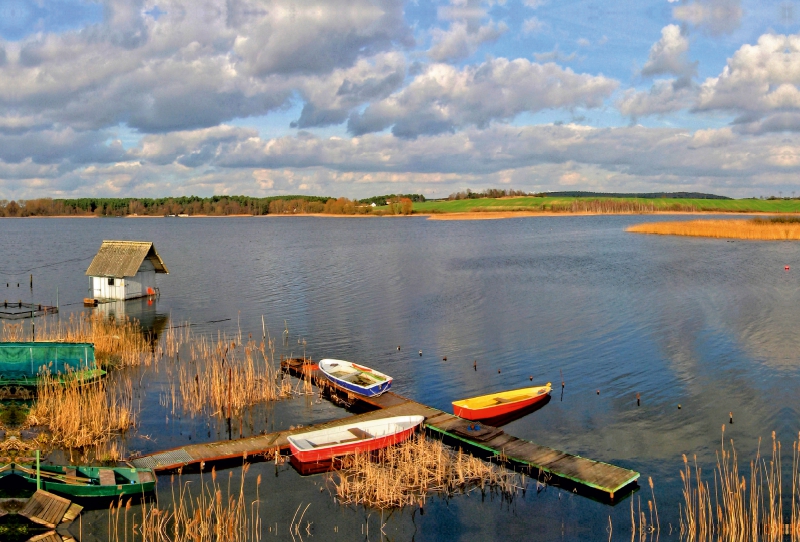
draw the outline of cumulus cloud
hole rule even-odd
[[[522,29],[523,33],[527,35],[535,33],[543,29],[545,25],[542,21],[535,17],[531,17],[524,20],[522,25]]]
[[[662,115],[691,107],[696,97],[697,89],[692,80],[697,70],[697,62],[690,63],[687,58],[690,43],[677,25],[669,25],[661,29],[661,37],[651,48],[647,59],[640,74],[647,77],[659,75],[674,75],[675,79],[660,79],[655,81],[649,91],[625,90],[615,103],[622,114],[635,120],[640,117],[657,114]]]
[[[538,111],[543,109],[581,106],[586,107],[599,107],[617,86],[617,82],[607,77],[576,73],[553,64],[536,64],[523,59],[510,60],[500,58],[488,60],[480,65],[466,67],[460,70],[450,65],[440,64],[431,65],[400,91],[385,99],[371,104],[360,114],[351,115],[347,128],[356,135],[383,130],[391,126],[393,134],[399,137],[415,137],[422,134],[436,134],[472,125],[484,127],[494,120],[508,120],[525,111]]]
[[[648,59],[641,71],[642,75],[649,76],[670,74],[680,77],[690,77],[696,73],[697,63],[689,63],[687,59],[687,53],[689,49],[689,41],[682,33],[680,27],[676,25],[668,25],[662,29],[659,41],[654,44],[650,50]]]
[[[306,77],[297,83],[303,97],[306,102],[298,119],[291,123],[291,127],[302,128],[339,124],[347,120],[350,111],[361,104],[385,98],[401,86],[406,76],[406,58],[399,52],[378,54],[371,58],[361,60],[352,67],[335,71],[329,75],[318,77]]]
[[[378,178],[385,180],[395,176],[409,189],[414,189],[415,176],[426,175],[425,183],[436,177],[454,182],[460,177],[486,182],[513,179],[526,187],[525,173],[534,168],[539,172],[547,171],[551,179],[562,178],[563,183],[574,182],[576,171],[605,189],[615,188],[596,180],[604,178],[626,178],[632,185],[665,184],[672,188],[705,186],[704,190],[712,190],[716,187],[750,196],[754,186],[787,180],[800,171],[800,137],[772,134],[752,136],[739,133],[729,128],[699,130],[694,133],[676,129],[655,129],[638,126],[600,129],[575,125],[553,125],[531,126],[493,125],[487,129],[470,128],[457,132],[403,139],[387,134],[371,134],[355,138],[320,138],[308,134],[264,140],[257,137],[217,142],[218,149],[208,163],[220,177],[236,172],[260,170],[256,178],[273,180],[276,187],[287,188],[278,181],[283,171],[291,171],[300,176],[313,176],[317,185],[324,186],[334,178],[369,183]]]
[[[556,45],[553,50],[542,53],[533,53],[533,56],[536,61],[541,63],[546,62],[560,62],[565,63],[573,60],[578,56],[575,52],[568,54],[568,55],[560,51],[557,45]]]
[[[657,80],[649,91],[638,91],[631,89],[625,90],[616,102],[617,107],[622,114],[635,119],[641,117],[656,114],[660,115],[688,108],[692,106],[696,93],[693,89],[684,86],[676,89],[673,80]]]
[[[764,34],[755,45],[744,44],[729,60],[719,76],[706,79],[701,85],[695,111],[719,110],[737,114],[736,124],[740,125],[740,129],[752,133],[789,130],[797,131],[796,113],[800,111],[800,36],[788,35]]]
[[[305,78],[322,78],[388,49],[408,46],[414,43],[403,17],[401,0],[319,0],[298,4],[290,0],[200,0],[187,3],[183,0],[159,1],[160,17],[151,17],[142,1],[107,0],[104,21],[75,32],[35,34],[21,41],[0,65],[0,107],[20,117],[38,117],[35,123],[66,124],[78,129],[96,129],[124,123],[143,132],[161,132],[213,126],[232,118],[259,115],[286,105],[298,88],[304,88]]]
[[[740,26],[743,13],[739,0],[697,0],[673,7],[673,18],[696,27],[700,28],[714,36],[731,33]]]
[[[428,52],[428,56],[435,61],[453,61],[463,59],[473,55],[482,44],[496,41],[509,28],[504,23],[496,24],[492,22],[486,25],[473,29],[466,22],[456,22],[451,24],[448,30],[436,29],[432,30],[433,42],[431,48]]]

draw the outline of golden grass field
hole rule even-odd
[[[800,222],[781,222],[758,219],[753,220],[700,220],[665,222],[657,222],[633,225],[627,228],[628,232],[651,234],[719,238],[728,238],[748,240],[800,240]]]

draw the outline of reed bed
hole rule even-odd
[[[136,425],[136,413],[133,406],[133,393],[130,379],[123,379],[116,385],[109,387],[104,379],[86,383],[78,378],[60,378],[54,375],[44,374],[40,378],[37,388],[37,399],[32,405],[26,423],[27,427],[42,427],[48,431],[50,445],[73,449],[83,449],[94,446],[100,453],[113,453],[116,447],[112,445],[109,452],[108,444],[117,435],[123,433]]]
[[[347,455],[342,460],[342,469],[331,476],[339,501],[346,504],[360,504],[381,509],[424,504],[429,493],[436,493],[450,496],[457,493],[467,493],[474,489],[498,491],[503,497],[511,498],[525,487],[524,477],[507,469],[490,464],[461,451],[449,448],[439,441],[426,438],[422,433],[403,443],[380,450],[374,453]]]
[[[277,400],[292,394],[291,381],[284,378],[274,360],[274,346],[272,341],[257,343],[251,339],[243,344],[240,337],[236,341],[224,335],[218,335],[215,342],[203,336],[187,339],[188,357],[176,354],[171,368],[172,379],[168,395],[162,403],[171,406],[173,414],[178,410],[194,415],[208,413],[230,417],[242,415],[243,411],[254,404]]]
[[[256,499],[249,502],[245,496],[245,478],[250,464],[245,464],[241,471],[240,479],[233,485],[233,471],[229,471],[227,484],[221,483],[215,470],[211,470],[211,481],[207,483],[202,472],[199,489],[192,494],[190,483],[178,481],[177,488],[173,476],[172,483],[172,497],[170,505],[163,509],[157,504],[143,503],[141,513],[133,514],[131,510],[130,501],[110,505],[107,538],[113,542],[127,541],[156,542],[255,542],[261,541],[262,523],[259,513],[261,474],[256,480]]]
[[[773,431],[771,455],[763,458],[759,449],[750,464],[749,482],[739,469],[739,461],[731,440],[729,449],[725,447],[723,426],[723,437],[713,474],[713,485],[703,478],[702,468],[697,465],[696,458],[692,464],[684,454],[684,468],[681,472],[684,502],[681,508],[680,526],[682,539],[691,542],[775,542],[786,540],[785,535],[793,542],[800,541],[800,457],[798,451],[800,436],[793,445],[791,493],[783,493],[781,457],[781,446]],[[784,516],[784,504],[789,504],[790,514],[788,518]]]
[[[748,240],[800,240],[800,222],[794,221],[779,221],[759,219],[751,220],[698,220],[674,222],[658,222],[634,225],[627,228],[629,232],[650,234],[688,236],[716,238],[728,238]]]
[[[110,319],[99,313],[83,314],[73,314],[66,321],[50,318],[37,319],[35,323],[35,340],[40,341],[69,342],[89,342],[95,344],[95,356],[99,368],[137,366],[141,365],[150,366],[155,358],[153,348],[136,321],[127,318],[119,319]],[[3,324],[2,341],[14,341],[33,340],[26,331],[29,327],[22,324]]]
[[[698,208],[694,205],[689,204],[675,203],[668,205],[656,205],[655,203],[646,201],[631,201],[616,199],[593,199],[589,200],[582,199],[578,199],[567,203],[553,203],[548,210],[555,212],[582,213],[598,213],[603,214],[626,213],[646,214],[660,212],[697,212]]]

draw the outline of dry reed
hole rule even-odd
[[[141,365],[150,366],[154,359],[151,346],[136,321],[127,318],[119,319],[109,319],[98,313],[73,314],[66,321],[50,318],[36,319],[36,341],[68,342],[86,342],[93,343],[95,347],[95,357],[99,368],[135,366]],[[29,327],[22,324],[3,324],[2,341],[17,341],[32,340],[28,333]]]
[[[291,394],[291,380],[281,378],[282,374],[274,363],[274,347],[272,341],[257,343],[251,340],[243,344],[240,338],[233,340],[224,335],[219,335],[214,343],[203,336],[194,339],[187,334],[188,356],[181,357],[177,352],[170,368],[172,379],[168,395],[162,403],[171,406],[173,414],[179,409],[192,415],[208,413],[230,417],[239,415],[247,408],[258,403],[276,400]],[[289,382],[289,389],[281,385]]]
[[[725,448],[723,427],[723,437],[713,475],[713,487],[703,479],[703,473],[695,459],[692,465],[684,454],[684,469],[681,473],[684,501],[681,511],[681,536],[688,542],[776,542],[784,540],[784,535],[789,533],[791,542],[800,541],[800,485],[798,448],[799,438],[793,445],[791,504],[790,518],[786,518],[783,511],[784,497],[782,483],[781,446],[772,432],[772,448],[770,457],[761,457],[760,444],[754,460],[750,462],[750,476],[749,485],[744,475],[740,474],[737,455],[732,442],[729,449]]]
[[[134,517],[128,500],[125,504],[121,501],[110,506],[108,529],[108,539],[113,542],[130,539],[145,542],[255,542],[261,540],[262,522],[259,515],[261,474],[256,480],[256,499],[249,503],[245,496],[245,480],[249,465],[242,467],[240,479],[232,489],[233,472],[229,471],[227,484],[218,483],[216,470],[211,470],[211,481],[207,482],[202,473],[199,487],[192,495],[190,483],[178,481],[177,488],[173,477],[171,506],[161,510],[157,504],[142,503],[141,515]]]
[[[800,240],[800,223],[794,222],[783,222],[767,220],[693,220],[691,221],[661,222],[634,225],[627,228],[629,232],[650,234],[739,239],[748,240]]]
[[[117,385],[107,387],[105,379],[87,383],[77,378],[61,379],[53,375],[43,374],[40,378],[37,388],[37,399],[31,407],[26,426],[45,427],[49,433],[50,445],[71,448],[85,448],[93,446],[114,456],[115,447],[108,448],[102,447],[118,434],[123,433],[136,424],[136,414],[133,407],[132,385],[130,379],[124,379]]]
[[[423,505],[429,492],[450,495],[457,493],[468,493],[471,489],[495,490],[505,497],[512,498],[517,491],[524,488],[524,478],[520,475],[501,467],[496,466],[458,450],[453,450],[437,440],[429,439],[420,434],[406,442],[380,450],[372,454],[358,454],[345,456],[342,460],[342,469],[330,476],[338,497],[341,503],[354,503],[382,509],[410,505]]]

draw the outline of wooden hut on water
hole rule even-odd
[[[86,275],[90,277],[92,297],[96,299],[115,300],[125,300],[157,294],[156,274],[168,274],[168,270],[156,250],[152,242],[111,240],[105,240],[87,270]]]

